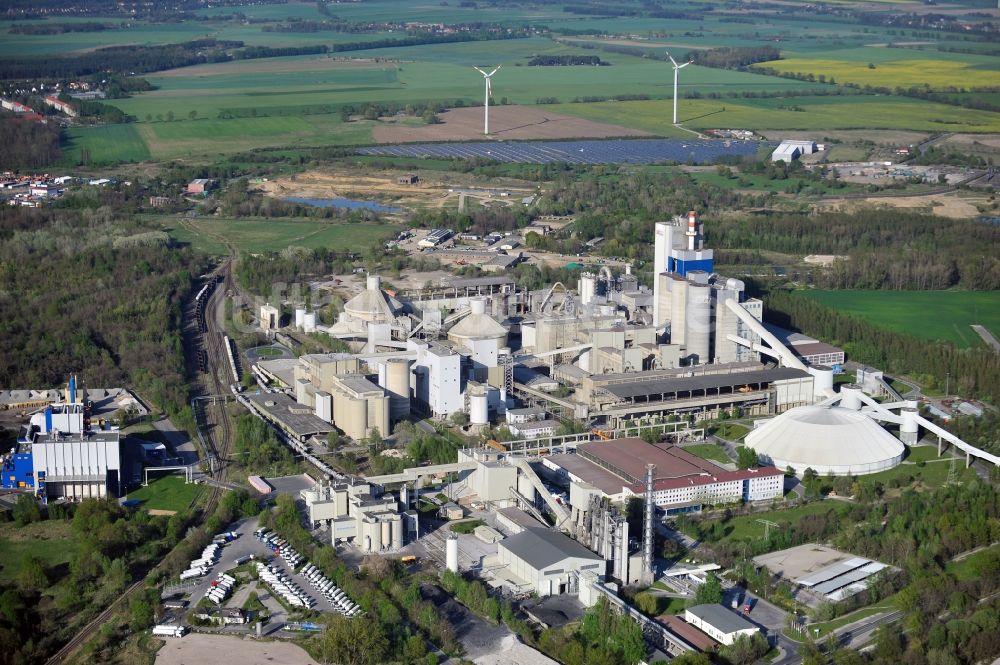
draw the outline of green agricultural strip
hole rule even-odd
[[[796,293],[843,313],[858,315],[875,324],[924,339],[950,341],[963,349],[984,344],[977,334],[970,328],[970,324],[983,324],[996,335],[1000,335],[1000,291],[979,292],[957,291],[921,291],[801,290]]]
[[[1000,133],[1000,113],[969,109],[914,99],[877,96],[811,97],[751,99],[680,99],[679,104],[679,118],[685,127],[698,130],[713,128],[741,128],[757,130],[805,130],[878,129],[941,132]],[[608,102],[585,104],[562,104],[551,107],[554,111],[602,122],[611,122],[660,134],[670,123],[672,103],[668,100],[645,101]]]

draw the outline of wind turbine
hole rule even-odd
[[[485,80],[485,93],[484,116],[484,134],[489,135],[489,102],[491,94],[491,78],[503,65],[498,65],[492,71],[488,73],[478,67],[474,66],[473,68],[477,71],[482,74]]]
[[[666,52],[673,66],[674,79],[673,94],[673,124],[678,125],[677,109],[678,97],[678,74],[679,70],[693,63],[691,60],[683,64],[678,65],[678,63],[670,56],[669,52]]]

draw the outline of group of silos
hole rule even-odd
[[[311,333],[316,331],[316,327],[317,317],[315,312],[308,311],[304,308],[296,308],[295,313],[294,324],[296,328],[301,330],[306,333]]]

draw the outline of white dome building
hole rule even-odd
[[[366,289],[348,301],[344,306],[344,312],[354,319],[370,323],[388,323],[394,320],[397,312],[402,308],[401,304],[382,290],[379,275],[368,275],[366,283]]]
[[[792,409],[766,422],[746,436],[745,443],[757,452],[761,461],[782,468],[790,466],[800,475],[808,468],[812,468],[820,475],[863,475],[895,467],[902,461],[905,450],[904,445],[869,416],[857,411],[836,406],[805,406]]]

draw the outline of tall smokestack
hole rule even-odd
[[[693,252],[696,248],[696,239],[698,234],[697,225],[697,215],[696,211],[692,210],[688,214],[688,229],[685,235],[687,236],[688,241],[688,245],[687,249]]]
[[[653,549],[653,524],[655,509],[653,487],[655,471],[655,465],[649,463],[646,468],[646,476],[644,522],[643,561],[643,579],[651,585],[654,580]]]

